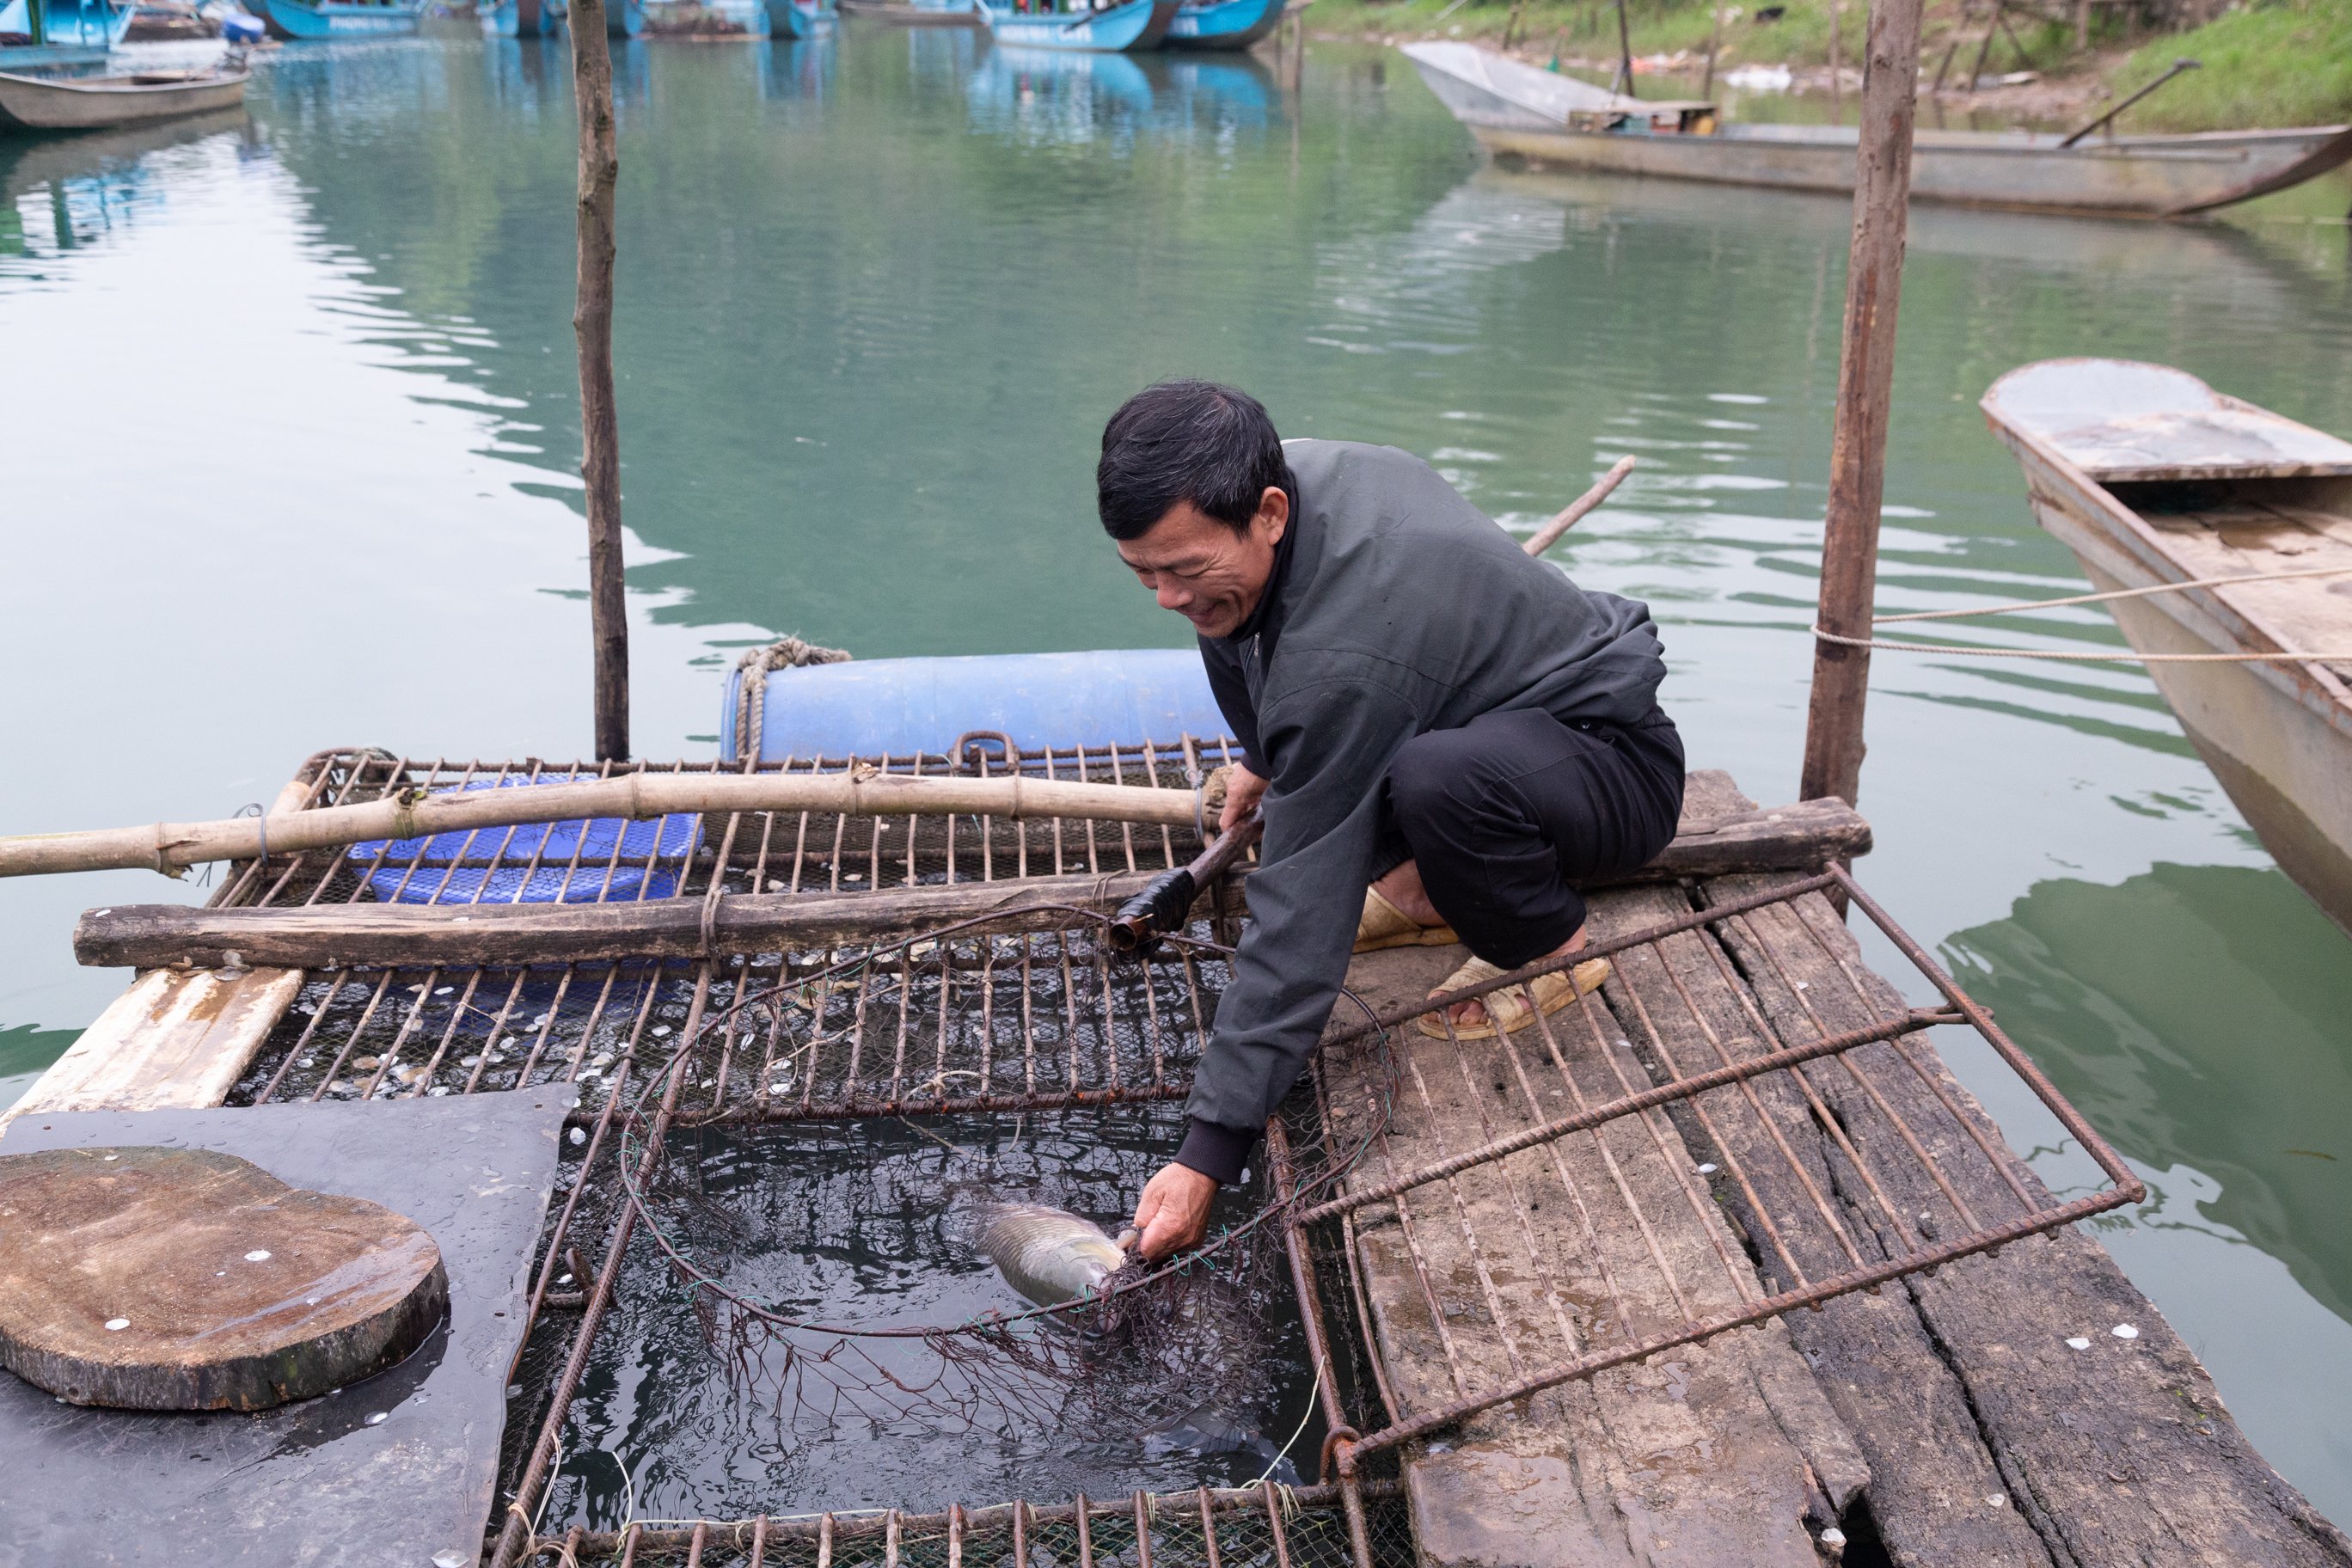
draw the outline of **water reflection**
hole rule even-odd
[[[1261,132],[1279,119],[1279,89],[1270,69],[1248,54],[1215,58],[1157,55],[1100,54],[983,43],[968,80],[967,100],[974,127],[1033,144],[1091,145],[1099,142],[1112,152],[1139,133],[1165,147],[1191,142],[1222,144],[1242,132]]]

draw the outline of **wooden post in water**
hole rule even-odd
[[[579,140],[577,201],[577,288],[574,324],[577,342],[589,545],[590,593],[593,649],[594,741],[599,761],[629,758],[628,655],[622,550],[616,415],[612,355],[612,322],[617,156],[612,69],[604,0],[573,0],[570,19]]]
[[[1923,0],[1878,0],[1869,8],[1853,220],[1817,622],[1830,634],[1859,639],[1870,637],[1901,271],[1905,250]],[[1869,649],[1817,639],[1800,793],[1801,799],[1835,795],[1853,805],[1857,798],[1869,670]]]
[[[1619,27],[1621,46],[1621,59],[1618,75],[1622,86],[1617,89],[1628,97],[1639,97],[1635,87],[1630,45],[1630,26],[1628,18],[1626,0],[1616,0],[1616,12]]]

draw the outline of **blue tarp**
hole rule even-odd
[[[425,838],[354,844],[346,853],[362,868],[383,856],[383,865],[364,874],[378,901],[413,903],[597,902],[671,897],[698,841],[699,816],[687,813],[640,821],[604,817],[453,832]],[[474,780],[462,786],[467,790],[577,782],[562,777]],[[487,860],[495,856],[503,863],[497,871],[455,863],[463,859]],[[524,870],[536,853],[539,867]]]

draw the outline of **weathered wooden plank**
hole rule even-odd
[[[400,1362],[435,1329],[447,1310],[447,1278],[432,1237],[407,1217],[364,1199],[296,1189],[246,1160],[213,1150],[133,1146],[0,1154],[0,1363],[69,1403],[148,1410],[257,1410],[323,1394]]]
[[[1777,1326],[1687,1348],[1470,1419],[1454,1438],[1408,1458],[1405,1472],[1423,1556],[1443,1564],[1802,1563],[1818,1560],[1804,1520],[1835,1517],[1824,1486],[1849,1495],[1866,1479],[1855,1450]],[[1539,1146],[1363,1211],[1357,1226],[1374,1331],[1405,1415],[1427,1411],[1616,1338],[1727,1306],[1757,1289],[1752,1272],[1670,1124],[1655,1117]],[[1408,1025],[1389,1037],[1396,1072],[1390,1129],[1359,1178],[1370,1184],[1556,1116],[1577,1102],[1618,1097],[1642,1072],[1595,1004],[1558,1016],[1549,1040],[1533,1029],[1502,1041],[1433,1041]],[[1377,1009],[1425,994],[1462,956],[1460,949],[1365,954],[1351,968],[1349,987]],[[1380,1089],[1365,1058],[1326,1063],[1327,1093],[1341,1139],[1369,1113]],[[1615,929],[1614,893],[1595,900],[1596,931]]]
[[[1107,912],[1140,890],[1153,872],[897,888],[857,893],[761,893],[724,896],[706,915],[701,900],[692,898],[597,904],[344,904],[251,909],[191,909],[182,906],[121,906],[87,912],[76,929],[76,955],[87,965],[148,967],[220,964],[234,952],[245,962],[320,970],[357,963],[461,966],[482,963],[561,963],[783,951],[877,939],[952,922],[985,919],[985,930],[1010,931],[1066,925],[1071,907]],[[1841,801],[1821,800],[1795,805],[1686,818],[1674,843],[1637,877],[1655,880],[1741,870],[1814,869],[1868,849],[1868,823]]]
[[[2004,1502],[1990,1502],[2006,1489],[1958,1382],[1943,1367],[1930,1337],[1895,1295],[1863,1295],[1834,1300],[1817,1312],[1801,1312],[1787,1325],[1830,1402],[1857,1443],[1872,1479],[1866,1493],[1878,1529],[1898,1563],[2042,1564],[2053,1560],[2031,1528]],[[1874,1230],[1855,1223],[1845,1195],[1853,1182],[1790,1074],[1774,1074],[1754,1084],[1707,1091],[1674,1113],[1674,1121],[1702,1160],[1716,1165],[1715,1190],[1772,1289],[1783,1289],[1887,1256]],[[1616,1021],[1656,1079],[1700,1071],[1776,1048],[1759,1038],[1723,952],[1706,932],[1691,932],[1620,955],[1605,996]],[[1620,895],[1632,926],[1654,923],[1688,911],[1685,895],[1661,888]],[[1818,1080],[1826,1064],[1804,1069]]]
[[[220,1103],[299,990],[304,977],[300,970],[258,967],[230,977],[211,970],[185,973],[157,970],[140,975],[14,1105],[0,1110],[0,1127],[20,1115],[47,1111],[207,1107]]]
[[[1888,1292],[1888,1310],[1914,1312],[1966,1399],[2011,1505],[2060,1563],[2343,1564],[2352,1561],[2352,1544],[2269,1467],[2230,1418],[2201,1364],[2101,1247],[2074,1228],[1909,1280],[1903,1298]],[[1922,1037],[1856,1050],[1850,1071],[1812,1070],[1823,1101],[1863,1152],[1890,1151],[1874,1168],[1895,1209],[1929,1237],[1966,1223],[1958,1202],[1990,1224],[2020,1213],[2023,1204],[1973,1145],[1979,1137],[1999,1150],[2001,1133]],[[1723,940],[1769,1024],[1788,1040],[1861,1026],[1904,1006],[1894,988],[1864,966],[1857,945],[1818,895],[1727,921]],[[1945,1184],[1894,1152],[1897,1116],[1937,1158]],[[1847,1208],[1886,1246],[1888,1219],[1851,1197]],[[1765,885],[1763,879],[1729,879],[1706,891],[1727,901]],[[2038,1204],[2052,1201],[2029,1173],[2014,1173]],[[1850,1413],[1867,1450],[1874,1436],[1868,1419]],[[1800,1342],[1813,1343],[1811,1325],[1798,1323]],[[2137,1331],[2126,1339],[2109,1331],[2120,1323]]]

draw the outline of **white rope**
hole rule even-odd
[[[1841,647],[1977,658],[2020,658],[2063,662],[2190,663],[2352,662],[2352,654],[2290,651],[2257,653],[2149,654],[2132,652],[2084,652],[2004,648],[1853,637],[1830,632],[1816,624],[1811,630],[1817,639]],[[2330,567],[2214,577],[1990,606],[1917,612],[1872,617],[1873,626],[1910,622],[1974,617],[2097,603],[2222,585],[2352,574],[2352,564]]]
[[[1261,1475],[1247,1485],[1254,1488],[1262,1486],[1270,1479],[1301,1437],[1316,1413],[1328,1360],[1318,1360],[1307,1409],[1297,1428]],[[1294,1510],[1297,1502],[1289,1495],[1290,1489],[1286,1485],[1280,1487],[1286,1500]]]
[[[2171,663],[2293,662],[2352,662],[2352,653],[2323,653],[2294,651],[2258,653],[2165,654],[2072,652],[1986,647],[1959,645],[1929,644],[1842,637],[1816,626],[1811,631],[1817,639],[1840,646],[1879,650],[1952,655],[1967,657],[2033,659],[2074,662]]]
[[[1873,625],[1979,616],[2102,602],[2213,586],[2336,575],[2352,574],[2352,564],[2322,568],[2214,577],[2102,592],[2038,601],[2013,603],[1983,607],[1916,612],[1873,617]]]

